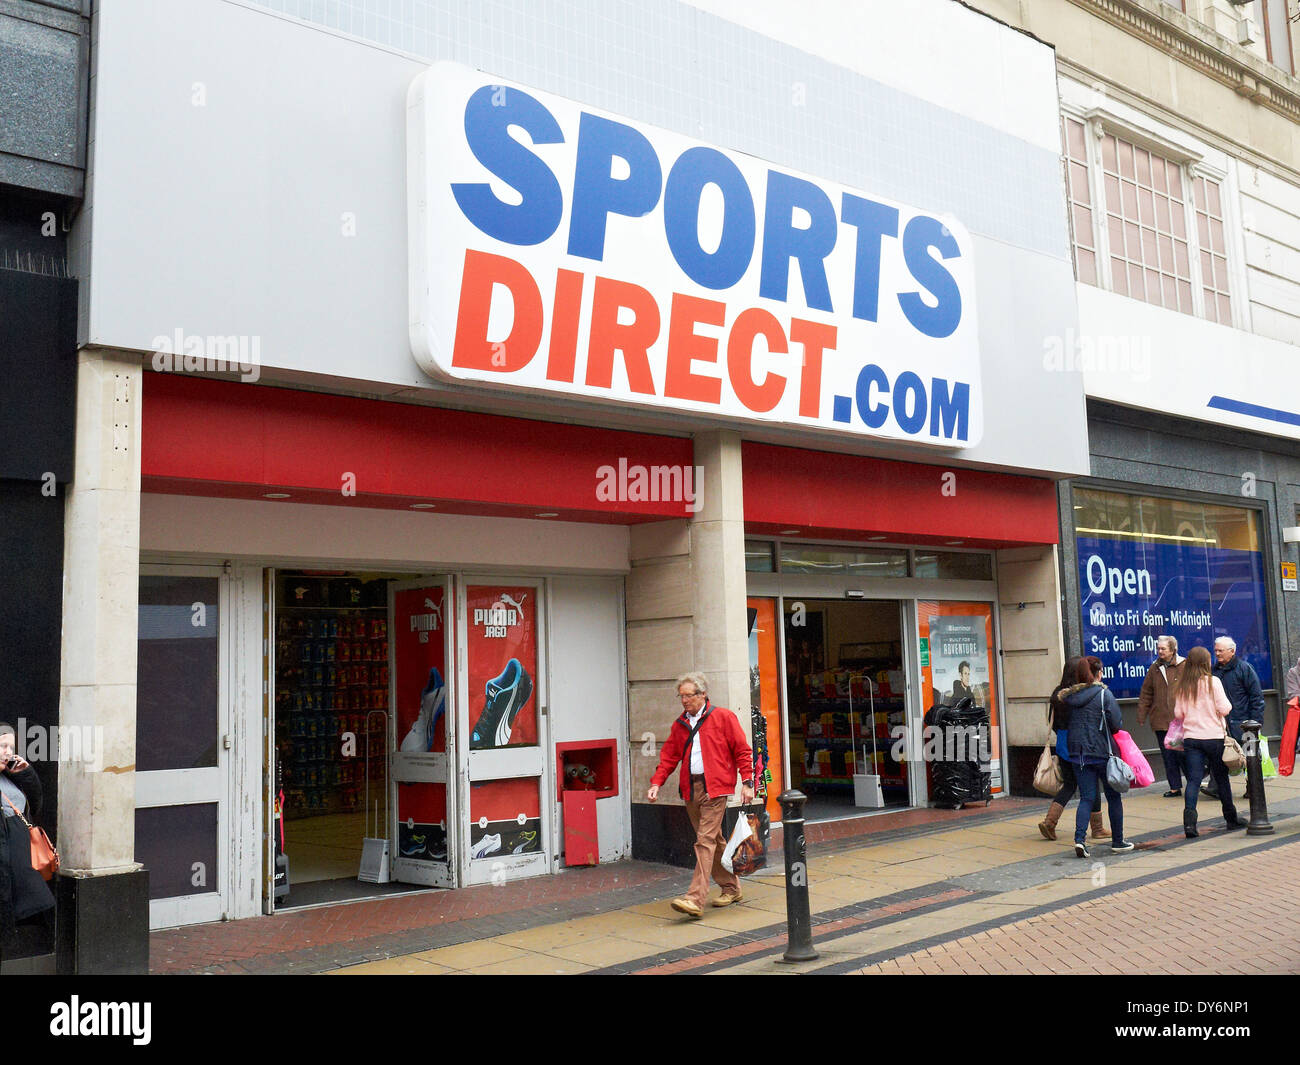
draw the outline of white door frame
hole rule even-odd
[[[454,578],[448,574],[388,582],[390,692],[389,705],[392,711],[388,732],[391,771],[388,804],[390,814],[388,826],[393,881],[448,888],[458,887],[457,864],[453,856],[458,852],[462,835],[456,771],[459,747],[456,724],[458,720],[459,684],[453,684],[449,675],[456,660],[453,633],[457,632],[456,617],[442,623],[445,704],[443,713],[447,745],[446,752],[404,753],[399,750],[396,723],[397,689],[395,592],[420,588],[442,587],[444,611],[455,608],[457,602]],[[445,862],[405,857],[399,851],[398,804],[398,783],[444,783],[446,798],[446,836],[447,858]]]
[[[207,874],[208,891],[150,901],[150,929],[220,920],[227,914],[233,891],[233,869],[229,850],[230,828],[231,757],[226,742],[231,739],[232,649],[234,628],[232,582],[227,570],[223,567],[140,563],[140,577],[166,576],[216,579],[217,594],[217,686],[217,766],[191,769],[134,772],[136,810],[185,805],[217,805],[216,869]]]
[[[553,804],[553,783],[549,769],[553,761],[549,723],[549,665],[547,649],[545,578],[473,573],[461,575],[456,584],[458,727],[463,752],[457,767],[458,797],[463,845],[457,850],[458,882],[463,885],[502,881],[500,877],[515,878],[539,875],[551,872],[552,856],[556,849],[553,834],[553,817],[549,816],[548,804]],[[467,588],[471,585],[509,585],[532,588],[535,599],[537,666],[533,696],[539,740],[535,748],[471,751],[469,747],[470,727],[469,721]],[[472,781],[531,777],[538,779],[540,852],[523,855],[493,855],[483,859],[469,858],[470,785]]]

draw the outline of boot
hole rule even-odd
[[[1184,827],[1186,838],[1196,838],[1199,834],[1197,828],[1197,812],[1194,810],[1184,810]]]
[[[1111,837],[1111,832],[1104,827],[1103,816],[1099,810],[1091,814],[1090,823],[1091,838],[1095,840],[1100,839],[1107,839]]]
[[[1038,828],[1045,839],[1054,841],[1056,837],[1055,829],[1064,808],[1061,804],[1053,801],[1043,821],[1039,823]]]

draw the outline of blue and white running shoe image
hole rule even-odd
[[[470,744],[470,749],[478,749],[507,746],[514,721],[533,692],[533,681],[517,659],[511,658],[507,664],[502,674],[486,683],[486,704],[473,728]]]
[[[421,694],[419,714],[399,748],[403,752],[430,752],[433,748],[436,725],[445,708],[445,685],[437,667],[432,667],[429,672],[427,683]]]
[[[500,833],[483,836],[471,849],[471,857],[476,859],[486,857],[500,850],[503,842]]]
[[[410,835],[409,842],[400,848],[401,854],[408,857],[419,857],[425,854],[427,846],[427,837],[423,835]]]

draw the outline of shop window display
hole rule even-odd
[[[1073,499],[1084,652],[1102,659],[1105,680],[1119,698],[1137,698],[1148,667],[1155,658],[1155,639],[1163,633],[1177,637],[1181,653],[1196,645],[1212,648],[1215,637],[1228,634],[1236,641],[1239,655],[1254,667],[1265,690],[1274,684],[1268,621],[1267,581],[1257,510],[1183,499],[1137,495],[1075,486]]]
[[[930,797],[935,796],[935,764],[941,761],[976,761],[988,775],[991,794],[1002,792],[997,682],[992,605],[987,603],[948,601],[918,601],[917,612],[923,690],[929,707],[956,706],[966,697],[986,712],[987,724],[971,725],[975,732],[962,735],[921,732],[921,753],[927,764]]]
[[[538,592],[534,586],[470,586],[466,590],[469,748],[471,752],[540,745],[536,693],[538,670]],[[475,781],[470,788],[470,857],[474,859],[542,852],[540,785],[536,778]]]
[[[756,800],[765,804],[770,818],[779,820],[782,812],[777,798],[784,789],[784,768],[783,735],[781,726],[779,676],[777,645],[776,600],[769,598],[748,598],[751,728],[755,759]]]

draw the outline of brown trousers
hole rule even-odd
[[[687,814],[696,833],[695,845],[696,867],[687,898],[702,908],[707,904],[710,874],[720,887],[723,895],[740,895],[741,889],[738,877],[724,868],[721,859],[726,842],[722,832],[723,816],[727,806],[727,796],[708,798],[704,780],[691,778],[691,799],[686,803]]]

